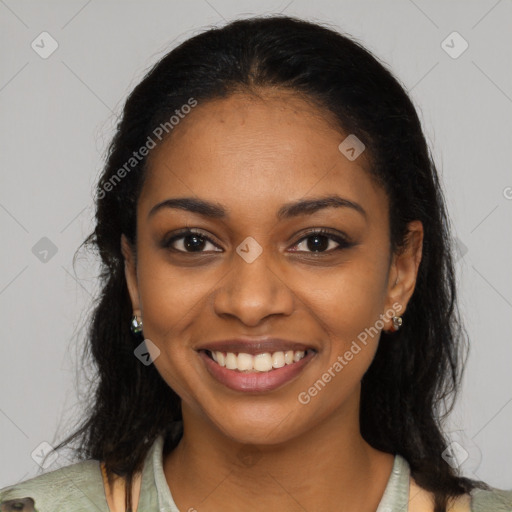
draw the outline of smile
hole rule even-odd
[[[199,350],[198,354],[203,361],[209,374],[219,383],[236,392],[255,393],[270,392],[287,384],[299,376],[306,366],[317,354],[316,350],[309,349],[307,350],[291,350],[250,354],[242,352],[229,352],[205,350]]]
[[[219,366],[227,368],[229,370],[234,370],[247,373],[264,372],[269,372],[297,362],[304,358],[307,352],[312,352],[312,350],[305,351],[301,350],[290,350],[286,351],[266,352],[253,355],[246,353],[240,353],[216,351],[207,351],[207,353]]]

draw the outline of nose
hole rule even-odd
[[[247,260],[238,254],[234,253],[232,267],[229,272],[221,283],[221,287],[216,290],[214,301],[214,308],[217,315],[235,317],[244,324],[248,326],[257,326],[266,318],[272,315],[281,315],[288,316],[292,314],[295,302],[294,294],[286,282],[285,272],[279,270],[279,265],[272,264],[270,250],[266,249],[253,261]]]

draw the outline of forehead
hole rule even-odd
[[[147,210],[155,203],[170,197],[194,195],[231,206],[235,210],[248,206],[256,208],[264,203],[266,209],[278,209],[279,205],[289,200],[335,192],[348,198],[361,201],[382,201],[383,192],[368,172],[368,160],[364,153],[351,162],[337,147],[346,137],[336,125],[331,114],[291,93],[268,91],[259,96],[240,94],[199,104],[173,129],[171,136],[149,155],[147,176],[140,200],[141,207]]]

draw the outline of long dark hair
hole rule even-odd
[[[146,169],[146,157],[131,161],[132,155],[155,138],[155,129],[192,100],[201,103],[239,91],[257,92],[258,88],[273,87],[292,91],[313,102],[339,125],[340,133],[354,134],[365,144],[372,163],[370,171],[389,196],[390,208],[391,246],[396,251],[405,243],[407,222],[420,219],[424,227],[423,257],[418,272],[416,288],[404,316],[403,328],[393,335],[383,332],[375,358],[362,380],[360,423],[362,436],[376,449],[405,457],[411,468],[411,474],[420,486],[435,494],[435,512],[444,511],[449,499],[486,484],[461,477],[442,457],[447,445],[440,423],[450,411],[461,379],[467,339],[458,315],[449,223],[437,173],[414,106],[400,83],[382,63],[355,40],[323,26],[288,17],[276,16],[239,20],[192,37],[163,57],[148,73],[127,99],[96,193],[96,227],[82,245],[92,246],[101,255],[101,294],[93,313],[84,354],[98,368],[87,418],[57,449],[79,438],[78,457],[104,460],[109,478],[116,474],[127,478],[126,506],[130,510],[132,477],[140,470],[148,450],[158,435],[165,435],[164,455],[173,449],[180,437],[171,435],[171,426],[181,419],[180,399],[164,381],[153,365],[145,366],[134,356],[134,350],[141,341],[129,331],[132,309],[126,285],[120,242],[122,233],[136,246],[136,208]]]

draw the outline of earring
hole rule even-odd
[[[143,324],[142,323],[142,318],[140,321],[137,316],[138,315],[134,315],[131,322],[130,327],[132,333],[136,335],[141,333]]]
[[[403,323],[403,320],[401,316],[393,316],[392,319],[392,326],[390,330],[390,332],[395,332],[399,330]]]

